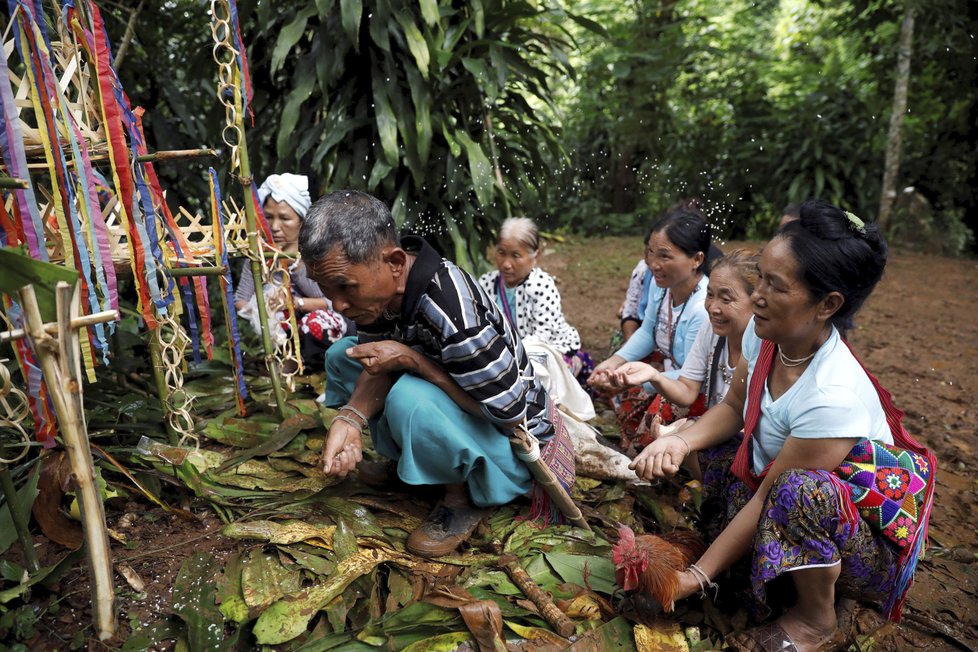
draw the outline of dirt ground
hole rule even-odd
[[[902,625],[883,624],[872,610],[860,610],[857,629],[868,643],[859,650],[949,650],[978,648],[978,610],[973,609],[978,595],[978,483],[973,466],[978,440],[978,416],[973,409],[978,382],[974,367],[978,361],[978,266],[974,260],[959,260],[899,252],[892,255],[885,278],[860,315],[850,341],[867,366],[892,391],[899,406],[907,412],[906,426],[938,455],[940,469],[935,510],[931,522],[930,550],[920,567]],[[106,507],[109,526],[125,535],[130,544],[114,547],[117,560],[126,560],[146,584],[142,592],[129,589],[118,577],[121,641],[130,630],[170,614],[170,592],[181,563],[196,550],[208,551],[222,560],[237,544],[220,536],[220,521],[202,501],[185,504],[201,517],[199,523],[182,521],[153,508],[131,504]],[[597,363],[606,356],[629,275],[643,248],[640,238],[603,238],[550,243],[541,265],[557,277],[567,319],[580,330],[585,344]],[[27,644],[31,650],[118,649],[78,637],[91,632],[87,574],[82,565],[64,575],[60,587],[68,589],[58,612],[42,615],[37,638]],[[38,538],[42,563],[49,563],[64,553],[64,549]],[[139,511],[135,524],[126,516]],[[724,248],[743,245],[729,242]]]
[[[897,405],[907,413],[905,424],[914,436],[936,453],[939,464],[935,505],[930,526],[930,550],[920,566],[916,583],[910,594],[907,624],[895,628],[881,649],[978,649],[978,533],[978,479],[974,465],[978,448],[978,372],[978,262],[893,251],[884,278],[859,315],[849,340],[866,366],[893,394]],[[637,238],[606,238],[550,243],[541,266],[557,277],[567,319],[580,330],[584,344],[597,362],[608,356],[609,335],[617,325],[616,314],[624,296],[630,272],[642,254],[642,241]],[[943,622],[961,645],[954,645],[951,639],[920,634],[939,628]],[[760,245],[747,243],[725,243],[723,249]]]

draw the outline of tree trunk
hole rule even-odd
[[[892,109],[890,121],[878,220],[880,228],[885,232],[889,230],[892,211],[897,194],[897,180],[901,156],[902,142],[902,133],[907,101],[907,94],[910,72],[914,23],[914,7],[908,4],[901,28],[898,50],[898,59]]]

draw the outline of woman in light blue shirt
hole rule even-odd
[[[768,602],[768,584],[779,577],[790,578],[778,585],[794,593],[795,603],[775,621],[728,639],[734,649],[845,649],[836,637],[836,593],[882,602],[884,615],[897,619],[916,564],[916,554],[902,554],[920,542],[913,534],[925,532],[932,494],[927,492],[919,521],[891,524],[911,530],[908,543],[894,545],[892,534],[875,526],[853,506],[850,489],[834,474],[856,445],[871,440],[918,452],[922,450],[899,425],[900,413],[842,339],[853,317],[882,277],[888,249],[877,227],[824,202],[810,201],[801,206],[801,218],[784,226],[764,249],[759,264],[760,278],[752,296],[754,317],[744,333],[741,359],[725,399],[685,431],[653,441],[632,463],[639,476],[648,479],[674,475],[686,457],[697,451],[704,473],[702,523],[713,541],[706,553],[679,576],[677,600],[712,585],[735,562],[749,563],[752,592],[761,614],[783,603],[784,597]],[[892,492],[914,491],[892,468],[884,478]],[[932,461],[924,458],[920,468],[930,468]]]
[[[660,367],[667,377],[676,379],[701,327],[707,319],[704,303],[707,292],[707,280],[705,276],[711,253],[711,230],[702,214],[692,209],[682,208],[669,211],[653,225],[646,253],[654,279],[642,325],[620,350],[596,367],[588,383],[606,392],[622,392],[616,398],[616,415],[621,426],[622,448],[627,450],[638,435],[650,406],[659,411],[654,389],[648,384],[642,388],[627,389],[618,382],[612,372],[627,362],[645,360]],[[686,415],[671,409],[666,421]],[[690,408],[689,415],[701,414],[703,408],[700,404],[697,409]]]

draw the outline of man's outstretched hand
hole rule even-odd
[[[334,419],[331,425],[323,447],[320,460],[324,473],[328,476],[336,476],[343,478],[356,468],[357,464],[362,460],[362,453],[361,430],[344,420]]]

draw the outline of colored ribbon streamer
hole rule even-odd
[[[77,177],[70,173],[61,140],[68,142],[77,161],[81,165],[81,157],[75,136],[77,129],[73,127],[74,120],[65,107],[58,83],[46,34],[37,23],[44,22],[43,14],[36,14],[35,10],[22,1],[17,4],[15,31],[17,47],[25,66],[25,76],[31,86],[31,100],[51,179],[52,205],[63,247],[66,262],[79,271],[81,295],[87,300],[82,305],[83,312],[98,312],[102,307],[91,281],[93,266],[84,235],[85,231],[76,201],[74,186]],[[89,329],[79,332],[81,353],[90,383],[95,381],[93,341]],[[90,329],[104,356],[108,356],[102,323]]]
[[[31,411],[37,440],[47,448],[55,446],[56,428],[56,421],[41,371],[37,363],[27,337],[14,341],[12,347],[23,377],[26,382],[29,407]],[[2,295],[5,311],[11,324],[16,328],[25,328],[21,307],[7,295]]]
[[[239,413],[244,416],[245,412],[244,401],[247,397],[247,389],[245,385],[240,343],[240,338],[234,306],[233,285],[224,233],[224,224],[220,190],[216,171],[212,168],[208,168],[211,197],[211,213],[216,255],[224,269],[224,274],[219,278],[222,291],[225,298],[223,303],[228,333],[229,348],[232,356],[232,363],[238,391],[236,394]]]
[[[251,109],[250,105],[253,98],[253,91],[246,51],[243,44],[238,17],[238,12],[235,0],[228,0],[230,19],[234,26],[233,36],[236,52],[236,58],[245,89],[243,100],[244,104],[243,108],[247,110],[254,126],[254,115]]]
[[[0,109],[3,119],[3,128],[0,132],[0,149],[6,167],[11,177],[25,179],[30,177],[23,145],[23,135],[20,128],[17,109],[11,87],[8,67],[5,56],[0,58]],[[14,217],[18,220],[23,239],[28,244],[28,251],[33,259],[48,261],[43,228],[36,198],[34,194],[33,185],[29,183],[26,189],[15,189],[11,191],[14,198]]]
[[[202,332],[207,358],[212,360],[213,352],[213,337],[210,314],[210,310],[206,279],[198,276],[191,281],[185,277],[179,277],[178,282],[184,295],[195,364],[200,362],[200,337]],[[189,260],[192,256],[191,246],[177,224],[166,202],[158,176],[152,163],[146,162],[144,166],[147,183],[153,195],[154,211],[163,216],[164,225],[170,236],[170,242],[180,260]],[[146,149],[142,120],[145,110],[140,106],[133,110],[139,137],[137,154],[146,154]],[[185,263],[177,262],[178,266],[183,267]],[[200,317],[200,327],[198,328],[198,313]],[[196,310],[194,303],[196,297]]]

